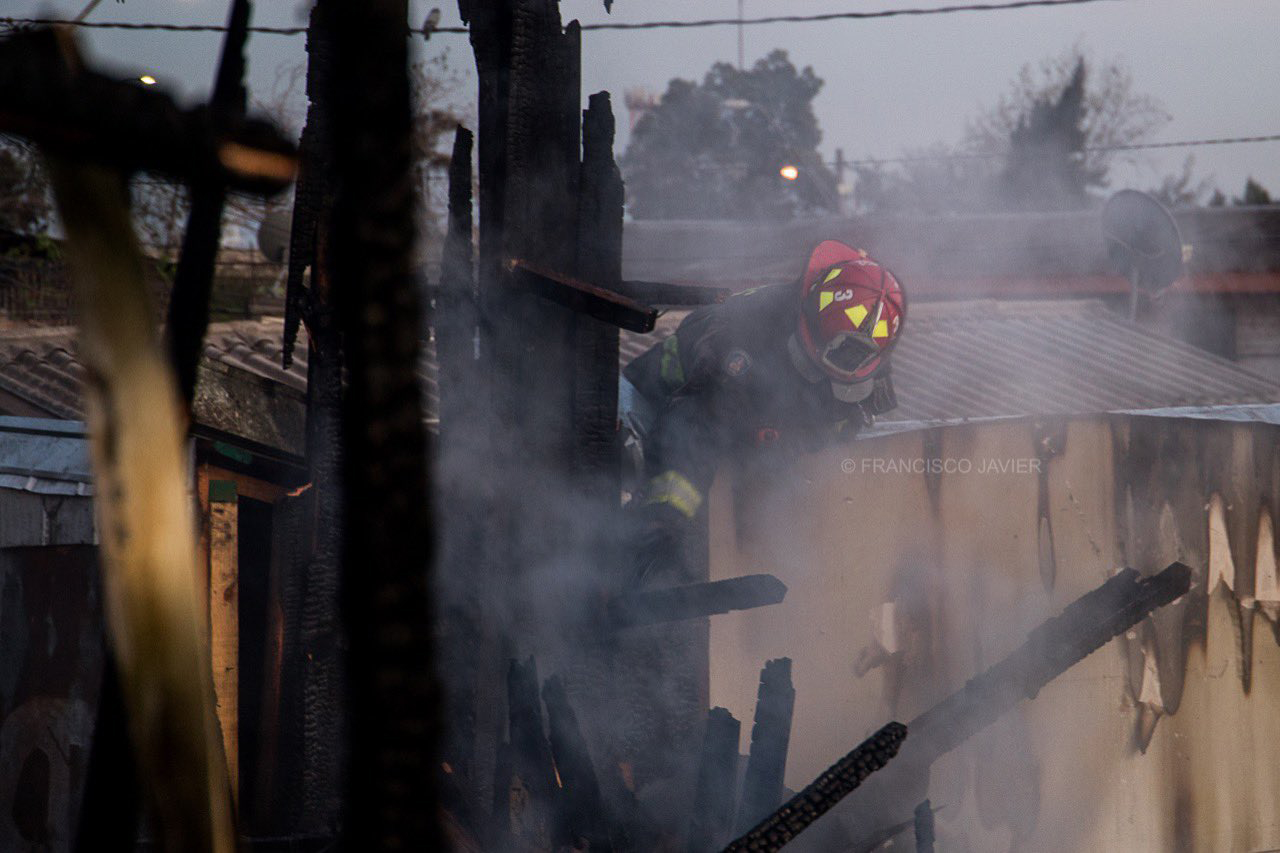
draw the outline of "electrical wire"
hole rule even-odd
[[[1087,153],[1097,153],[1221,145],[1280,141],[1280,133],[1269,135],[1232,137],[1105,146],[1089,146],[1082,150]],[[924,162],[941,162],[963,160],[998,159],[1006,156],[1006,152],[990,152],[986,153],[920,155],[890,158],[871,158],[828,162],[826,165],[834,167],[840,165],[847,167],[865,165],[879,165]]]
[[[1013,10],[1037,7],[1069,6],[1105,2],[1120,2],[1120,0],[1014,0],[1002,3],[972,3],[936,7],[908,8],[806,15],[784,15],[753,18],[725,18],[636,22],[601,22],[581,25],[581,31],[681,29],[721,26],[738,26],[876,19],[896,17]],[[226,32],[226,26],[215,24],[168,24],[152,22],[141,23],[129,22],[0,17],[0,26],[13,27],[47,25],[61,25],[92,29],[102,29],[183,32]],[[291,36],[305,34],[306,27],[249,26],[250,33]],[[467,34],[468,27],[434,27],[430,33]],[[417,35],[422,31],[409,28],[408,35]]]

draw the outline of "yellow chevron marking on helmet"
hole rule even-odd
[[[887,338],[889,334],[887,321],[882,319],[876,323],[872,335],[874,339]]]
[[[839,276],[843,268],[837,267],[828,272],[822,283],[824,285],[828,283]]]
[[[855,328],[859,328],[868,315],[868,310],[864,305],[860,304],[849,308],[845,309],[845,313],[853,324]]]
[[[829,291],[822,291],[820,294],[820,306],[819,311],[823,310],[831,304],[834,300],[834,294]]]

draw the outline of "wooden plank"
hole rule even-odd
[[[215,708],[221,731],[233,797],[238,800],[239,784],[238,739],[239,612],[238,603],[238,507],[236,481],[211,479],[208,488],[209,510],[209,616]]]
[[[273,503],[287,494],[290,490],[283,486],[273,483],[245,474],[231,471],[216,465],[208,464],[202,466],[210,479],[234,482],[237,496],[249,498],[267,503]]]
[[[201,464],[196,467],[196,494],[198,505],[196,583],[202,650],[207,660],[210,643],[209,610],[210,566],[209,553],[210,555],[209,528],[210,509],[208,492],[210,479],[209,466]]]
[[[121,174],[48,156],[46,162],[65,231],[80,319],[79,354],[89,374],[99,379],[84,387],[96,495],[111,497],[96,501],[107,633],[116,655],[133,750],[147,796],[154,834],[163,849],[230,853],[236,847],[224,764],[219,753],[209,679],[204,668],[194,556],[196,540],[190,494],[190,469],[185,451],[185,423],[175,383],[157,338],[143,275],[144,262],[133,233]]]

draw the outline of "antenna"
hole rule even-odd
[[[1178,279],[1184,271],[1182,238],[1175,220],[1168,210],[1150,195],[1136,190],[1120,190],[1107,201],[1101,216],[1103,235],[1112,264],[1129,279],[1130,287],[1129,320],[1136,320],[1140,291],[1155,295]]]

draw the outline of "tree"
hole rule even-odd
[[[775,50],[746,71],[725,63],[714,64],[701,84],[673,78],[660,102],[639,120],[621,164],[627,184],[629,212],[636,218],[719,218],[736,219],[787,218],[801,212],[835,208],[834,178],[816,150],[822,136],[811,103],[824,83],[809,66],[798,72],[783,50]],[[788,182],[778,173],[783,165],[795,165],[799,178]]]
[[[1197,182],[1193,176],[1194,164],[1194,156],[1188,154],[1179,173],[1165,176],[1159,186],[1149,189],[1149,193],[1167,207],[1171,208],[1196,206],[1205,195],[1213,191],[1208,203],[1212,206],[1221,193],[1213,189],[1211,179],[1205,178]]]
[[[1132,74],[1118,59],[1096,60],[1077,45],[1056,56],[1045,59],[1035,66],[1024,65],[1008,89],[993,106],[980,113],[968,127],[961,148],[965,153],[1007,155],[1016,129],[1027,119],[1038,103],[1061,101],[1079,69],[1087,69],[1087,82],[1082,91],[1078,126],[1083,135],[1083,169],[1086,174],[1105,176],[1112,166],[1121,162],[1136,162],[1141,155],[1137,152],[1116,149],[1143,141],[1172,118],[1157,99],[1134,92]]]
[[[1092,191],[1105,187],[1110,168],[1119,162],[1136,160],[1138,153],[1114,149],[1141,141],[1170,118],[1156,99],[1134,93],[1131,75],[1117,60],[1094,61],[1077,46],[1035,65],[1024,65],[1006,93],[972,120],[961,143],[907,152],[906,161],[891,169],[882,165],[860,169],[854,195],[858,207],[871,211],[958,212],[1036,208],[1051,209],[1087,205]]]
[[[1086,133],[1083,127],[1086,72],[1084,60],[1079,59],[1066,86],[1056,97],[1043,96],[1033,101],[1010,134],[1004,169],[1000,177],[999,190],[1006,207],[1014,209],[1054,209],[1084,207],[1089,188],[1105,186],[1105,169],[1096,166],[1092,170],[1086,167]]]
[[[38,234],[47,231],[53,219],[53,205],[47,181],[40,161],[31,147],[20,141],[0,138],[0,229],[27,235]]]
[[[1260,184],[1250,176],[1246,181],[1242,196],[1234,200],[1234,204],[1238,206],[1269,205],[1274,203],[1270,193]]]

